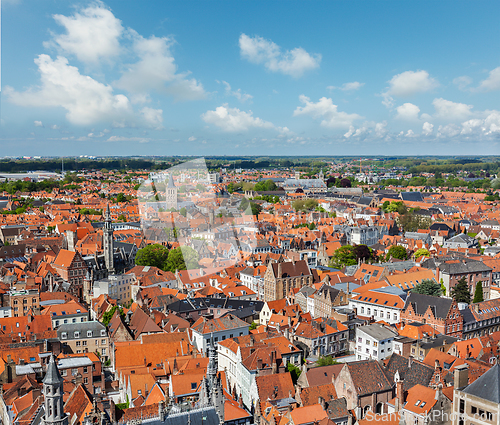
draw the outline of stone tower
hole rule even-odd
[[[166,189],[166,209],[169,210],[173,208],[177,210],[177,188],[175,187],[172,175],[170,173],[168,183]]]
[[[54,359],[53,354],[51,356],[43,382],[43,389],[45,413],[42,419],[42,425],[68,425],[68,416],[64,413],[63,390],[63,379],[60,374]]]
[[[114,257],[113,255],[114,251],[113,234],[113,230],[110,213],[109,204],[108,204],[106,209],[104,225],[103,232],[103,243],[105,262],[106,267],[108,271],[108,275],[111,275],[115,273],[114,264]]]
[[[209,358],[206,375],[202,382],[200,390],[200,402],[202,406],[214,406],[217,413],[222,423],[224,416],[224,406],[225,400],[223,392],[223,387],[221,377],[217,375],[218,368],[217,349],[214,343],[213,337],[212,335],[207,348],[207,354]]]

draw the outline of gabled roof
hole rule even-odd
[[[393,386],[379,363],[374,360],[368,360],[364,361],[359,361],[348,363],[344,366],[347,367],[350,373],[353,384],[358,396],[367,395],[378,392],[387,391],[391,390]]]
[[[445,319],[450,309],[453,300],[449,298],[436,297],[432,296],[414,293],[410,293],[409,297],[407,298],[405,306],[405,311],[411,303],[416,314],[423,315],[430,306],[436,318]]]

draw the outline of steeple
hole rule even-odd
[[[177,189],[174,183],[173,177],[172,174],[169,174],[169,178],[166,189],[165,195],[166,205],[166,209],[169,210],[173,209],[177,209]]]
[[[109,203],[106,208],[103,232],[103,243],[105,262],[108,273],[110,275],[115,273],[114,264],[114,259],[113,252],[114,254],[113,233],[113,228],[112,224]]]
[[[45,376],[42,382],[43,384],[43,389],[45,413],[42,420],[43,425],[68,425],[68,416],[64,413],[63,390],[63,383],[64,381],[59,372],[53,355],[51,355]]]
[[[218,366],[217,351],[214,345],[213,333],[212,333],[209,343],[208,347],[207,352],[209,358],[209,362],[207,368],[207,379],[210,391],[211,393],[215,386],[217,375]]]

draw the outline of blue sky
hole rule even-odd
[[[500,34],[498,1],[251,1],[132,1],[2,0],[1,156],[46,155],[393,155],[500,154]]]

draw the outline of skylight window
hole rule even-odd
[[[420,405],[421,401],[422,400],[418,400],[415,404],[415,406],[416,406]]]
[[[387,299],[384,303],[385,306],[388,302]]]

